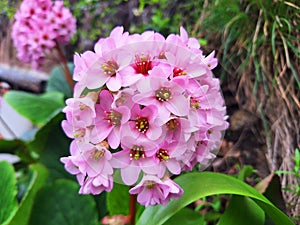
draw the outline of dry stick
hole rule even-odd
[[[136,206],[137,196],[135,195],[130,194],[130,199],[129,214],[130,225],[135,225],[136,208]]]
[[[66,58],[64,56],[64,54],[63,54],[59,44],[56,41],[56,47],[55,47],[57,50],[60,61],[62,64],[64,72],[65,77],[68,83],[72,90],[74,89],[74,86],[75,84],[72,78],[72,76],[68,67]]]

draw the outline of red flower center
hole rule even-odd
[[[182,76],[186,75],[187,73],[182,69],[184,68],[174,68],[173,71],[173,77]]]
[[[156,157],[161,161],[167,161],[169,159],[169,155],[167,150],[163,149],[158,149],[160,150],[156,153]]]
[[[135,121],[136,128],[139,132],[143,133],[147,133],[146,132],[149,128],[149,123],[147,118],[143,117],[138,117]]]
[[[131,161],[133,159],[138,160],[140,158],[145,158],[144,147],[142,146],[134,145],[131,150],[130,153],[130,157]]]
[[[152,69],[152,61],[151,61],[149,56],[145,56],[144,55],[140,56],[136,56],[135,67],[136,72],[139,73],[140,73],[146,76],[148,75],[148,71]]]

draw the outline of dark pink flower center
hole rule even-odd
[[[138,131],[142,133],[146,133],[146,132],[149,128],[149,123],[147,118],[143,117],[138,117],[135,121],[135,125],[136,125],[135,127]]]
[[[173,77],[182,76],[186,75],[187,73],[182,69],[184,68],[174,68],[173,71]]]
[[[156,153],[156,157],[161,161],[167,161],[169,159],[169,155],[167,150],[163,149],[158,149],[160,150]]]
[[[110,76],[114,76],[116,75],[116,71],[119,67],[117,63],[115,61],[111,60],[107,61],[105,64],[104,63],[101,67],[106,75]]]
[[[146,181],[145,184],[146,187],[151,190],[153,187],[155,183],[152,181]]]
[[[103,158],[105,151],[103,150],[99,150],[96,148],[95,147],[91,153],[91,158],[97,161],[102,158]]]
[[[130,157],[131,161],[133,159],[138,160],[140,158],[145,158],[144,147],[142,146],[134,145],[131,150],[130,153]]]
[[[191,97],[190,100],[190,106],[195,109],[197,109],[201,108],[200,105],[200,101],[198,99]]]
[[[129,96],[129,94],[122,92],[119,98],[117,100],[116,98],[116,102],[115,100],[116,104],[118,107],[124,104],[126,100]]]
[[[116,111],[112,111],[114,110],[108,112],[104,112],[106,113],[106,120],[112,125],[116,126],[120,126],[122,117],[122,114]]]
[[[139,73],[140,73],[146,76],[148,75],[148,71],[152,69],[152,61],[151,61],[149,56],[144,56],[145,55],[141,56],[136,56],[135,67],[136,72]]]
[[[86,133],[86,130],[83,128],[80,128],[76,129],[73,133],[74,138],[84,137]]]
[[[166,124],[168,129],[173,131],[179,126],[179,122],[175,119],[173,119],[169,120]]]
[[[158,101],[162,102],[167,101],[172,98],[172,94],[169,88],[163,87],[155,91],[155,96]]]

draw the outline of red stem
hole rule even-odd
[[[137,196],[135,195],[130,195],[130,199],[129,214],[130,225],[135,225],[136,208],[136,206]]]
[[[67,61],[61,49],[59,44],[56,41],[56,47],[60,61],[62,64],[63,69],[65,77],[68,83],[72,90],[74,89],[75,82],[74,84],[74,82],[71,74],[67,64]]]

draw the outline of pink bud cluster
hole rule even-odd
[[[15,22],[12,29],[12,36],[14,44],[18,51],[17,56],[19,59],[25,62],[30,62],[36,68],[38,68],[47,54],[55,47],[57,43],[68,43],[76,31],[76,21],[69,10],[63,6],[63,1],[57,1],[53,2],[50,0],[24,0],[15,15]]]
[[[215,153],[221,142],[223,132],[228,126],[225,106],[220,90],[219,80],[214,77],[211,70],[216,67],[217,61],[213,53],[204,57],[197,39],[188,37],[187,33],[182,27],[179,35],[172,34],[165,38],[160,34],[153,31],[147,31],[141,34],[131,34],[124,32],[122,27],[116,27],[111,33],[109,37],[100,39],[95,45],[94,51],[87,51],[80,55],[76,53],[74,59],[75,65],[74,78],[77,82],[74,91],[74,97],[66,101],[67,105],[64,110],[67,119],[61,123],[65,133],[73,140],[70,147],[71,156],[61,158],[67,171],[77,176],[78,181],[81,186],[80,193],[87,194],[98,194],[104,191],[110,191],[113,187],[113,181],[122,181],[125,185],[133,186],[129,192],[138,195],[137,199],[139,203],[146,206],[160,204],[166,204],[171,199],[179,198],[183,192],[180,186],[171,179],[172,174],[179,175],[182,171],[191,170],[197,164],[205,166],[215,157]]]

